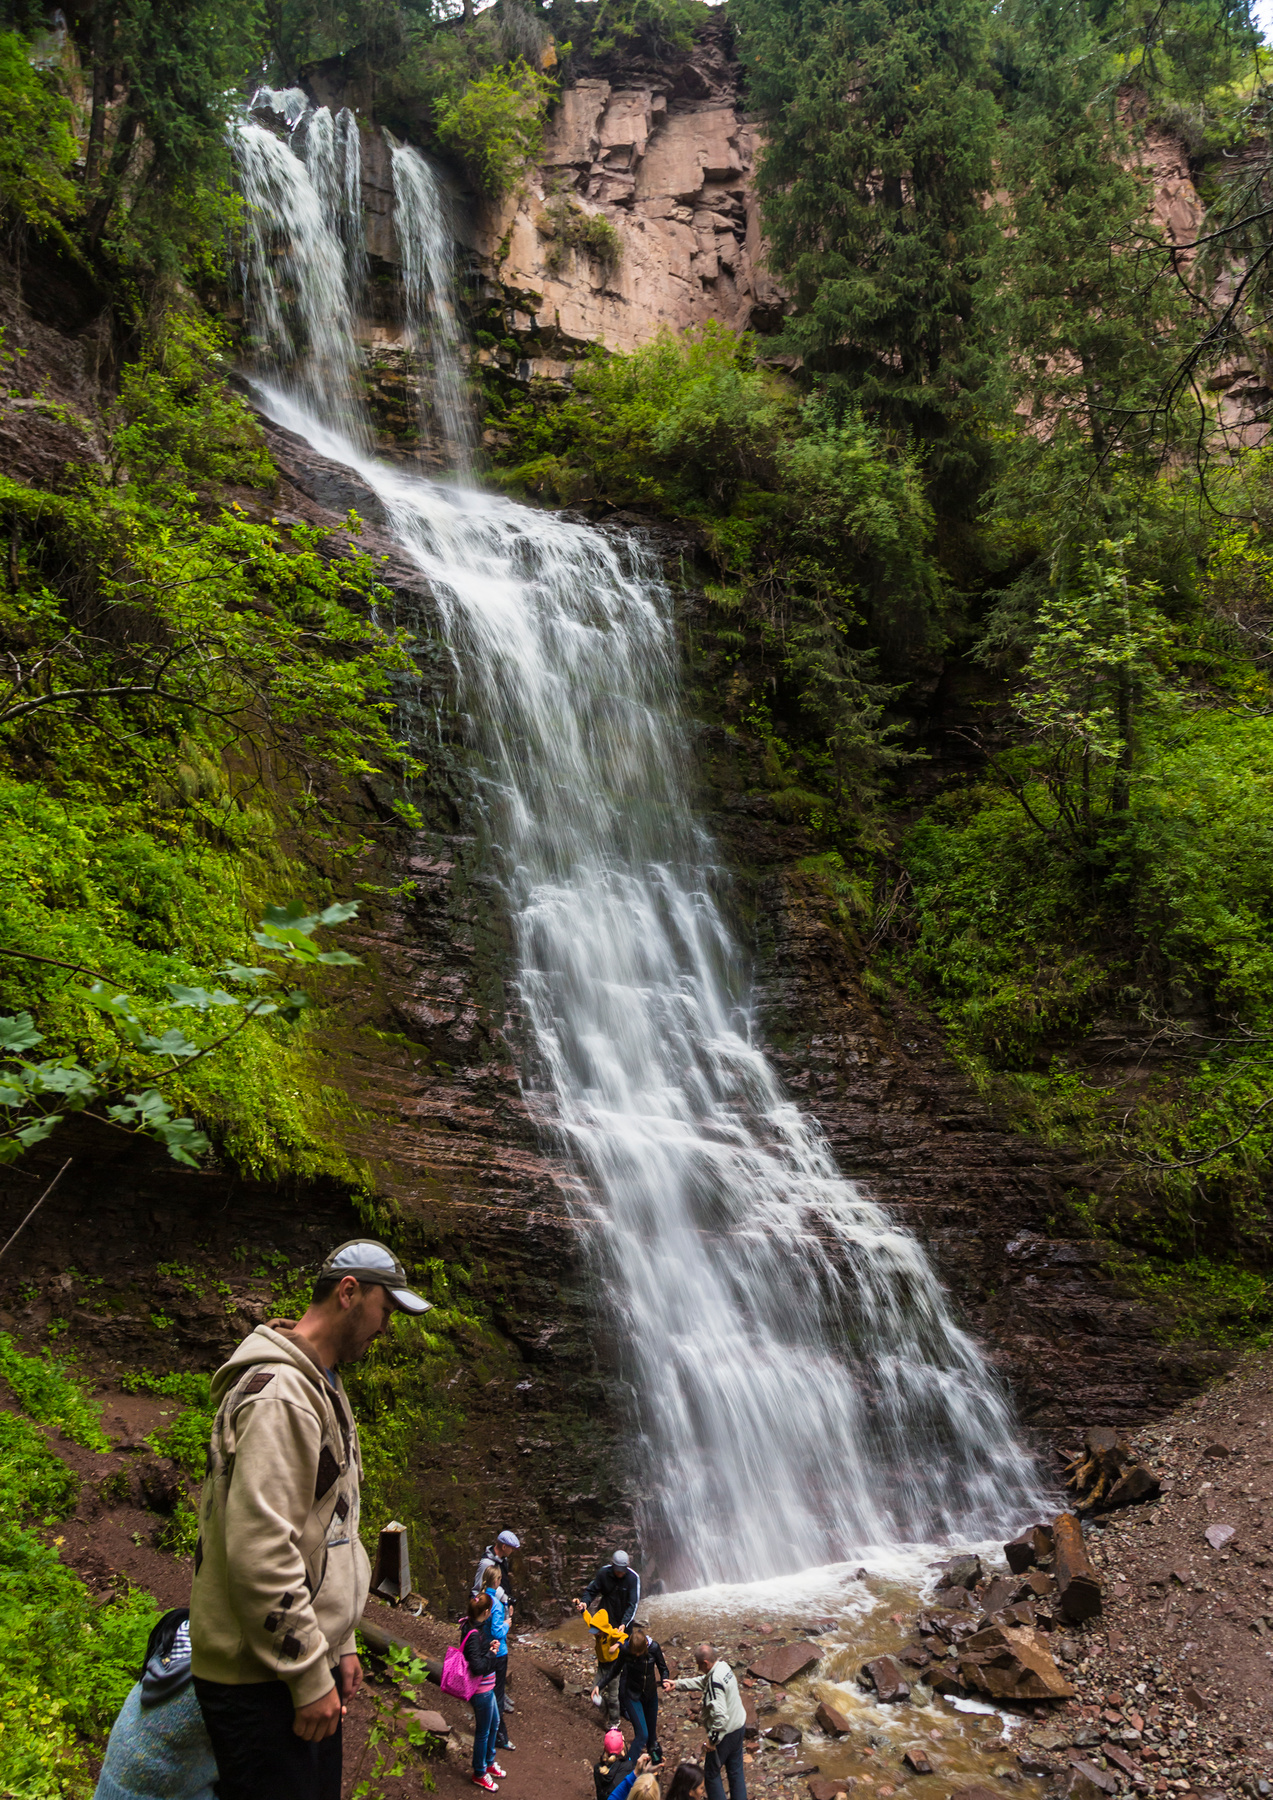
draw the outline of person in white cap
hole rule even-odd
[[[357,1431],[338,1372],[341,1364],[358,1360],[388,1328],[396,1312],[423,1314],[430,1304],[409,1289],[403,1264],[382,1243],[358,1238],[340,1246],[323,1264],[303,1318],[257,1326],[213,1378],[212,1397],[217,1407],[202,1492],[190,1620],[194,1685],[217,1763],[219,1800],[341,1800],[341,1727],[346,1705],[363,1679],[353,1637],[368,1593],[370,1568],[358,1534],[361,1464]]]
[[[604,1609],[611,1626],[625,1632],[636,1612],[640,1597],[640,1576],[631,1568],[628,1554],[620,1549],[613,1553],[611,1561],[600,1570],[586,1589],[582,1600],[575,1599],[575,1609],[593,1614]],[[617,1652],[617,1644],[605,1638],[594,1626],[593,1632],[599,1678]],[[609,1726],[617,1725],[619,1718],[619,1695],[617,1685],[611,1684],[601,1690],[606,1721]]]

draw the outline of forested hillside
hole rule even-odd
[[[364,0],[92,0],[60,10],[0,0],[0,1141],[6,1238],[68,1160],[74,1170],[0,1268],[0,1370],[26,1420],[0,1412],[1,1527],[19,1568],[0,1598],[24,1624],[0,1656],[30,1695],[0,1736],[0,1792],[79,1794],[147,1610],[127,1601],[78,1700],[29,1629],[52,1582],[77,1632],[90,1602],[41,1543],[76,1503],[30,1420],[100,1449],[75,1383],[167,1396],[190,1410],[158,1548],[185,1557],[208,1372],[237,1330],[298,1298],[321,1246],[366,1226],[390,1236],[438,1304],[360,1375],[374,1507],[418,1532],[420,1588],[445,1601],[486,1519],[478,1484],[497,1478],[543,1522],[534,1603],[561,1596],[612,1520],[632,1517],[633,1469],[614,1450],[622,1397],[576,1244],[578,1171],[525,1099],[533,1070],[482,748],[437,597],[375,492],[269,413],[263,270],[302,360],[321,330],[300,305],[293,245],[244,198],[243,130],[289,138],[306,114],[351,120],[326,223],[348,256],[366,454],[473,485],[641,541],[672,589],[695,795],[720,847],[719,888],[757,980],[756,1037],[839,1155],[923,1239],[1031,1424],[1054,1431],[1100,1397],[1120,1414],[1170,1403],[1273,1329],[1273,339],[1273,63],[1246,0]],[[407,146],[425,156],[449,202],[457,317],[394,237],[391,160]],[[1079,1247],[1063,1324],[1012,1319],[1035,1244]],[[442,432],[443,350],[456,358],[459,420]],[[529,289],[519,230],[557,287]],[[564,322],[557,292],[578,291],[590,332]],[[674,118],[679,149],[641,160]]]

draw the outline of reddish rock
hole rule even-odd
[[[823,1653],[818,1646],[806,1641],[800,1641],[770,1650],[748,1665],[748,1673],[777,1685],[785,1683],[820,1660]]]
[[[818,1775],[809,1778],[808,1789],[811,1800],[849,1800],[857,1783],[853,1777],[829,1777]]]
[[[909,1700],[910,1688],[897,1661],[888,1655],[873,1659],[865,1665],[859,1677],[863,1684],[874,1689],[877,1699],[883,1703],[894,1703]]]
[[[1079,1522],[1074,1513],[1064,1513],[1058,1517],[1053,1527],[1055,1569],[1060,1609],[1065,1618],[1073,1622],[1079,1622],[1099,1614],[1102,1608],[1101,1583],[1086,1551]]]
[[[843,1736],[851,1730],[851,1723],[847,1717],[832,1705],[823,1700],[815,1711],[815,1720],[821,1730],[831,1736]]]
[[[903,1762],[915,1773],[921,1775],[928,1775],[933,1773],[933,1766],[924,1747],[917,1745],[907,1747],[903,1754]]]

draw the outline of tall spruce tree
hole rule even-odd
[[[970,478],[977,465],[977,391],[985,382],[987,358],[975,318],[978,279],[995,229],[986,203],[992,187],[999,121],[988,54],[985,0],[732,0],[752,103],[764,119],[766,143],[758,175],[772,270],[796,301],[783,340],[809,367],[850,392],[858,405],[888,430],[926,447],[930,475],[948,490]]]
[[[1164,444],[1157,409],[1182,323],[1182,297],[1168,248],[1153,215],[1153,183],[1138,167],[1138,149],[1120,121],[1099,40],[1082,0],[1009,0],[999,15],[999,52],[1005,120],[999,169],[1005,200],[995,279],[987,279],[983,306],[1004,354],[997,368],[1006,385],[1005,402],[1021,423],[1000,494],[1016,511],[1045,509],[1049,543],[1103,536],[1118,526],[1118,507],[1132,498],[1138,476],[1157,472]]]

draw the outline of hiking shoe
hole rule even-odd
[[[495,1747],[497,1751],[515,1751],[516,1747],[506,1738],[502,1740],[497,1739]]]
[[[493,1776],[503,1779],[507,1779],[507,1771],[500,1766],[497,1761],[492,1761],[487,1766],[486,1772],[488,1776]]]
[[[487,1792],[498,1792],[498,1783],[492,1780],[488,1772],[481,1775],[473,1774],[472,1779],[473,1785]]]

